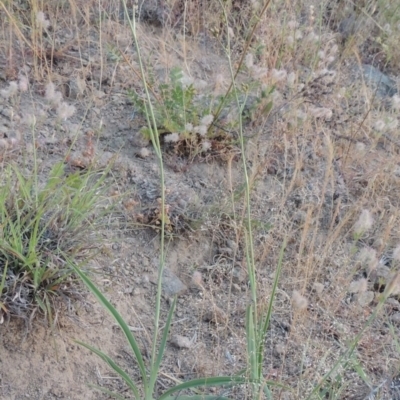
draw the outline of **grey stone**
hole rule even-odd
[[[393,314],[390,317],[390,319],[392,322],[397,324],[400,323],[400,312],[397,312]]]
[[[167,268],[165,268],[163,272],[162,287],[162,291],[164,296],[168,297],[172,297],[176,295],[180,295],[187,291],[187,286],[176,276],[174,272]],[[152,283],[157,284],[157,279],[156,277],[151,280]]]
[[[192,346],[192,342],[189,338],[179,335],[173,335],[170,342],[171,342],[171,344],[178,348],[183,349],[188,349]]]
[[[364,77],[366,84],[374,90],[376,90],[376,94],[381,97],[392,96],[396,94],[397,90],[395,81],[382,72],[378,69],[370,65],[363,64],[362,69]]]

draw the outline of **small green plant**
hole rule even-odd
[[[101,196],[102,187],[106,173],[78,172],[67,175],[63,163],[58,163],[51,169],[46,183],[42,185],[37,182],[36,172],[24,175],[17,166],[8,166],[2,172],[2,179],[0,191],[0,274],[2,278],[0,288],[0,305],[2,314],[10,317],[15,316],[29,320],[39,309],[51,323],[55,300],[61,295],[69,297],[79,294],[79,281],[73,278],[72,271],[66,261],[66,257],[77,262],[88,261],[94,247],[94,235],[99,223],[98,207]]]

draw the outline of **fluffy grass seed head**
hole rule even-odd
[[[370,273],[376,269],[379,263],[377,256],[376,250],[373,249],[369,247],[366,247],[362,249],[358,255],[358,259],[360,263],[364,266],[366,266],[368,273]]]
[[[299,291],[295,290],[292,295],[292,303],[294,308],[301,311],[306,309],[308,305],[308,301],[307,298],[302,295]]]
[[[144,147],[140,149],[139,154],[138,152],[139,157],[143,158],[143,159],[148,157],[149,155],[150,157],[150,151],[146,148]]]
[[[18,85],[19,91],[22,92],[26,92],[28,90],[29,86],[29,80],[25,75],[21,75],[19,78]]]
[[[212,147],[211,142],[210,142],[206,140],[205,139],[202,143],[202,151],[205,152],[209,151],[211,148]]]
[[[166,143],[175,143],[179,141],[180,139],[180,135],[177,133],[171,133],[164,136],[164,139]]]
[[[185,126],[185,131],[188,133],[192,133],[194,128],[193,125],[194,124],[188,123]]]
[[[62,100],[62,96],[61,92],[57,91],[56,90],[55,85],[51,82],[49,82],[45,87],[45,96],[46,100],[55,105],[59,105],[60,104]]]
[[[0,91],[0,95],[4,98],[8,98],[12,97],[18,93],[18,86],[17,82],[13,81],[9,82],[9,85],[7,89],[3,89]]]
[[[372,228],[374,221],[373,217],[370,211],[366,209],[363,209],[357,221],[354,226],[353,230],[356,235],[361,235],[363,234]]]
[[[287,77],[287,71],[283,69],[282,70],[272,69],[271,72],[271,77],[273,81],[278,82],[285,80]]]
[[[392,108],[396,110],[400,110],[400,96],[396,94],[392,97]]]
[[[248,69],[250,69],[254,64],[254,60],[253,55],[252,53],[248,53],[245,58],[245,64]]]
[[[38,11],[37,15],[36,16],[36,21],[39,27],[44,28],[42,29],[46,29],[49,27],[50,23],[46,18],[46,17],[43,11]]]
[[[192,276],[192,284],[198,287],[201,287],[203,283],[202,275],[201,272],[197,271],[195,271]]]
[[[63,120],[65,120],[71,117],[75,113],[76,109],[73,105],[70,105],[65,102],[61,102],[58,106],[57,109],[57,113],[59,117]]]
[[[210,126],[214,119],[214,116],[211,114],[207,114],[209,115],[205,115],[202,119],[201,118],[200,125]]]
[[[398,295],[400,292],[400,271],[399,271],[395,273],[392,278],[388,285],[386,286],[385,291],[384,293],[386,297],[389,297],[391,295]]]
[[[327,120],[331,119],[333,114],[332,110],[328,108],[322,107],[311,107],[310,110],[309,109],[311,115],[316,118],[321,118]]]
[[[368,287],[368,283],[367,279],[363,278],[360,279],[355,281],[350,282],[349,291],[351,293],[362,293],[366,292]]]
[[[383,131],[385,129],[386,125],[384,121],[383,120],[379,120],[375,122],[374,126],[375,130],[377,130],[379,132]]]

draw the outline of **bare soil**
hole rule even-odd
[[[351,65],[337,71],[333,86],[322,79],[304,95],[308,102],[340,110],[328,121],[306,122],[291,130],[287,107],[260,125],[249,124],[246,128],[248,160],[253,184],[252,202],[258,281],[262,310],[267,306],[281,244],[288,239],[282,274],[267,339],[265,366],[266,379],[284,384],[291,389],[276,389],[276,399],[300,399],[318,382],[361,328],[375,308],[380,289],[372,278],[368,282],[371,301],[348,291],[350,282],[366,274],[354,257],[358,247],[374,247],[380,256],[397,246],[399,239],[400,159],[397,139],[390,137],[374,138],[369,134],[373,119],[365,121],[365,99],[359,92],[368,89],[362,79],[353,79]],[[124,194],[111,221],[98,255],[90,267],[97,272],[96,282],[123,316],[139,339],[144,355],[150,351],[159,249],[159,234],[155,226],[148,227],[156,210],[159,193],[159,168],[153,150],[138,132],[145,122],[134,108],[125,90],[140,87],[140,78],[133,73],[128,61],[137,69],[129,31],[118,22],[108,22],[102,28],[103,52],[111,42],[125,49],[125,58],[116,62],[100,54],[98,31],[79,32],[89,40],[76,44],[65,35],[66,50],[53,59],[52,79],[67,101],[76,107],[76,113],[66,121],[60,120],[43,97],[45,82],[35,76],[35,68],[28,56],[17,53],[11,69],[4,53],[0,53],[1,89],[25,67],[31,80],[30,90],[15,99],[0,99],[0,123],[3,137],[19,137],[18,146],[3,151],[2,162],[13,160],[29,166],[32,161],[32,146],[36,146],[42,180],[54,163],[64,159],[73,146],[67,161],[70,168],[84,168],[87,164],[86,149],[94,145],[96,164],[101,168],[117,155],[110,179],[110,193]],[[165,158],[167,201],[175,218],[168,241],[166,265],[188,288],[179,297],[170,338],[177,334],[190,339],[190,348],[180,348],[170,340],[158,383],[160,391],[177,381],[202,376],[223,375],[238,371],[246,366],[245,311],[250,301],[243,239],[235,222],[242,218],[242,199],[234,208],[232,198],[241,199],[243,179],[241,162],[234,150],[221,158],[212,156],[192,161],[166,149]],[[95,356],[75,343],[74,339],[96,346],[116,360],[136,378],[138,371],[121,332],[89,294],[85,302],[77,301],[60,309],[54,329],[36,321],[29,329],[21,321],[12,320],[0,326],[0,398],[5,399],[108,399],[89,385],[94,384],[129,395],[123,383]],[[153,71],[161,79],[170,68],[191,59],[191,74],[209,84],[229,76],[225,57],[217,53],[212,39],[183,43],[177,38],[165,43],[162,28],[139,25],[145,60],[151,62]],[[393,298],[357,346],[357,359],[374,386],[393,381],[400,367],[398,345],[399,322],[392,317],[400,312],[398,298]],[[354,244],[350,230],[362,208],[371,208],[376,218],[373,232],[359,244]],[[362,398],[369,388],[351,368],[343,377],[341,399]],[[292,294],[297,289],[308,299],[308,308],[300,311],[293,306]],[[25,122],[30,115],[36,115],[36,137],[33,145],[31,129]],[[353,85],[351,98],[340,99],[336,95],[340,88]],[[235,399],[245,398],[245,387],[229,393]],[[389,388],[383,388],[381,399],[397,398]],[[170,298],[163,296],[163,319],[168,311]],[[201,285],[193,281],[193,273],[201,272]],[[151,152],[147,158],[140,157],[143,146]],[[277,104],[285,106],[286,98],[277,98]],[[380,109],[373,105],[370,114],[379,114]],[[227,78],[218,89],[222,92],[229,82]],[[210,318],[209,310],[220,317]],[[397,84],[400,77],[391,76]]]

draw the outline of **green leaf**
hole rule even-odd
[[[101,351],[91,346],[79,341],[74,341],[77,343],[82,346],[86,348],[100,357],[104,361],[122,378],[132,391],[137,399],[139,399],[139,392],[137,387],[126,372],[119,367],[111,358]]]
[[[258,353],[258,360],[259,376],[262,376],[262,372],[263,360],[264,349],[265,337],[268,329],[272,314],[273,305],[280,275],[283,262],[283,258],[284,254],[286,248],[287,240],[285,239],[282,245],[279,256],[277,268],[275,272],[275,276],[272,290],[270,299],[269,301],[267,313],[263,321],[261,321],[261,325],[259,334]]]
[[[147,387],[147,374],[142,355],[135,339],[128,326],[121,316],[118,312],[111,304],[94,284],[79,268],[69,261],[67,257],[66,257],[70,265],[74,270],[80,277],[89,289],[97,298],[102,305],[114,318],[121,329],[124,333],[127,339],[134,354],[139,367],[144,386]]]
[[[250,375],[252,379],[260,379],[257,361],[256,347],[256,330],[254,324],[253,316],[254,310],[253,305],[248,305],[246,312],[246,333],[247,349],[248,365],[250,369]]]
[[[160,396],[158,400],[171,400],[169,399],[174,398],[169,395],[187,389],[191,389],[199,387],[210,387],[228,385],[236,385],[248,383],[250,381],[246,377],[234,376],[223,376],[219,377],[200,378],[188,381],[169,389]]]
[[[167,320],[163,331],[163,335],[161,339],[157,357],[154,364],[151,368],[150,381],[150,390],[152,391],[156,382],[156,381],[161,363],[164,353],[167,340],[170,327],[171,326],[172,318],[176,306],[177,298],[176,295],[173,302],[170,308]]]
[[[167,400],[236,400],[231,398],[222,396],[214,395],[174,395],[166,398],[164,399]]]
[[[97,385],[91,384],[89,384],[87,385],[93,388],[119,400],[126,400],[126,398],[122,396],[117,393],[111,391],[105,388],[103,388]]]

